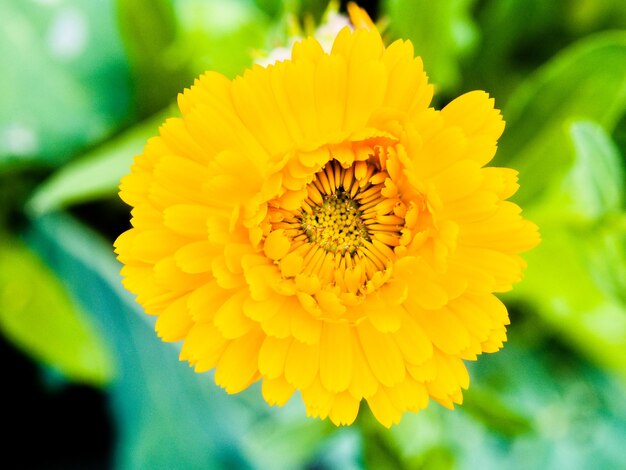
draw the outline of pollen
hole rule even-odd
[[[360,205],[345,192],[344,188],[340,186],[333,194],[324,196],[322,204],[316,205],[310,213],[303,212],[300,218],[303,230],[306,234],[310,242],[318,244],[327,251],[333,252],[354,254],[359,247],[363,246],[363,242],[372,240],[363,221]]]

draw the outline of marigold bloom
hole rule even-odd
[[[291,59],[265,67],[255,66],[233,81],[209,71],[178,97],[182,118],[169,119],[134,162],[131,174],[123,179],[120,195],[133,209],[132,228],[115,241],[125,285],[149,314],[158,316],[156,330],[164,341],[183,341],[181,356],[200,372],[215,368],[215,382],[233,394],[262,379],[262,393],[268,404],[282,405],[299,389],[308,414],[340,424],[352,424],[363,398],[382,425],[397,423],[405,410],[418,411],[432,398],[448,408],[459,402],[470,381],[463,360],[474,360],[480,353],[497,351],[506,339],[507,310],[492,293],[508,291],[521,277],[524,262],[517,254],[539,243],[537,227],[521,218],[519,206],[505,200],[517,191],[515,170],[483,167],[493,158],[504,124],[487,93],[479,91],[464,94],[439,111],[429,107],[433,91],[409,41],[396,41],[386,49],[376,28],[343,29],[327,55],[313,38],[295,44]]]

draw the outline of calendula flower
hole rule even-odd
[[[341,30],[328,54],[314,38],[295,43],[290,59],[265,67],[255,66],[233,81],[208,71],[178,97],[182,117],[167,120],[122,181],[120,197],[132,207],[132,227],[115,241],[125,284],[148,314],[157,315],[156,330],[164,341],[182,341],[181,357],[201,372],[215,368],[215,382],[233,394],[261,379],[263,396],[269,404],[283,405],[298,389],[309,416],[331,419],[334,424],[352,424],[364,399],[383,426],[399,422],[403,412],[423,409],[432,398],[448,408],[459,402],[470,381],[463,361],[500,349],[506,339],[507,310],[493,293],[507,291],[519,280],[525,263],[517,254],[539,243],[537,228],[520,216],[520,207],[506,200],[517,191],[515,170],[484,166],[492,159],[505,124],[488,95],[480,90],[460,96],[439,111],[430,107],[433,90],[410,42],[399,40],[385,47],[377,30],[353,7],[362,28]]]

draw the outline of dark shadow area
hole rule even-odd
[[[3,386],[3,427],[6,433],[3,439],[3,461],[13,468],[33,470],[78,469],[105,470],[112,467],[113,429],[105,393],[92,387],[67,383],[57,378],[47,378],[45,373],[31,360],[0,336],[0,352],[5,368],[5,377],[9,378]]]

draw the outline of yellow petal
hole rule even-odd
[[[456,259],[465,264],[470,264],[476,269],[482,270],[489,275],[493,277],[494,283],[492,289],[497,292],[504,292],[512,289],[512,285],[520,281],[522,277],[522,269],[527,265],[521,257],[484,248],[470,247],[463,247],[456,252]]]
[[[134,233],[135,235],[132,240],[132,245],[130,246],[131,254],[135,259],[149,263],[155,263],[164,257],[172,255],[182,246],[186,243],[187,239],[175,234],[168,230],[151,230],[136,232],[131,229],[130,233]]]
[[[196,372],[203,372],[215,367],[224,350],[229,343],[211,323],[201,323],[193,325],[184,341],[180,355],[180,359],[189,361],[190,365],[195,366]]]
[[[423,311],[417,312],[414,316],[426,334],[434,344],[445,353],[457,355],[470,345],[470,335],[456,316],[451,313],[447,308],[442,308],[434,311]]]
[[[267,318],[261,322],[261,327],[266,334],[277,338],[285,338],[291,335],[291,313],[294,303],[290,300],[285,302],[278,308],[273,316]]]
[[[207,322],[212,322],[215,312],[232,294],[232,292],[221,289],[213,280],[199,287],[189,294],[188,306],[191,316],[196,323]]]
[[[479,164],[471,160],[461,160],[448,167],[431,180],[435,187],[438,195],[445,203],[465,197],[476,191],[480,186],[483,178]]]
[[[292,340],[291,338],[281,339],[267,336],[264,340],[259,353],[259,371],[265,378],[274,379],[282,376],[284,371],[286,359]]]
[[[317,40],[313,38],[306,38],[295,43],[292,50],[292,61],[308,61],[317,62],[324,56],[324,52],[321,46]]]
[[[162,211],[151,204],[144,203],[132,209],[131,213],[132,217],[131,222],[134,228],[140,229],[145,230],[143,229],[149,230],[161,228],[164,217]],[[188,236],[188,234],[177,231],[168,226],[173,232],[178,233],[184,236]]]
[[[449,125],[457,126],[461,127],[468,136],[483,136],[487,137],[495,142],[501,135],[504,129],[504,124],[500,112],[494,108],[494,100],[487,95],[484,91],[473,91],[457,97],[453,100],[441,110],[441,114]]]
[[[258,301],[251,298],[245,300],[243,304],[243,313],[256,322],[262,322],[274,316],[283,306],[288,300],[287,298],[275,296],[263,301]]]
[[[325,419],[329,414],[333,401],[334,394],[326,390],[322,385],[318,377],[315,377],[312,383],[307,387],[302,390],[302,397],[306,408],[307,416]]]
[[[191,88],[186,90],[178,96],[178,104],[180,109],[183,114],[189,113],[194,106],[199,102],[205,103],[209,103],[213,101],[221,102],[226,107],[230,101],[230,91],[231,81],[220,73],[209,71],[199,77]]]
[[[336,426],[343,425],[351,425],[355,420],[359,410],[360,401],[351,396],[348,392],[343,392],[335,395],[329,413],[329,418]]]
[[[361,8],[354,2],[348,2],[347,7],[348,14],[351,22],[355,28],[358,28],[370,30],[376,30],[376,26],[372,21],[365,9]]]
[[[364,314],[375,328],[381,332],[386,333],[396,331],[401,327],[401,313],[402,307],[388,303],[382,300],[376,292],[375,294],[370,294],[362,306]]]
[[[401,317],[402,327],[393,333],[393,337],[395,341],[402,353],[406,362],[416,365],[422,364],[432,356],[433,349],[431,340],[426,334],[422,328],[414,318],[409,314],[405,312]]]
[[[182,235],[194,238],[204,238],[208,235],[207,226],[207,220],[209,211],[208,207],[202,205],[186,204],[178,204],[165,209],[163,213],[163,219],[165,226],[169,228],[173,231]]]
[[[291,246],[291,240],[285,235],[285,231],[281,229],[270,232],[270,233],[266,238],[264,244],[264,252],[268,258],[275,260],[279,260],[287,254]]]
[[[246,388],[258,377],[258,355],[263,336],[259,330],[253,329],[246,335],[231,341],[227,346],[221,356],[217,365],[214,377],[216,384],[225,389],[230,394],[237,393]]]
[[[385,390],[381,387],[373,396],[367,398],[368,405],[376,419],[385,427],[390,428],[392,424],[399,424],[403,410],[396,409]]]
[[[192,290],[204,284],[211,277],[204,274],[192,274],[182,271],[177,264],[174,257],[170,256],[159,261],[154,267],[154,281],[158,284],[164,286],[167,290],[177,292],[183,292]]]
[[[460,392],[460,385],[458,380],[444,355],[438,352],[434,356],[436,363],[437,374],[434,380],[425,384],[430,394],[434,398],[444,406],[452,408],[456,398],[458,398],[458,392]]]
[[[166,155],[155,165],[154,174],[154,183],[151,189],[151,195],[165,201],[170,205],[181,203],[205,203],[204,193],[202,189],[209,175],[206,167],[188,159],[178,156],[170,155]]]
[[[359,400],[364,397],[366,398],[372,396],[378,388],[379,384],[376,378],[373,374],[360,346],[355,339],[353,339],[354,343],[353,350],[353,375],[349,390],[353,397]]]
[[[166,342],[174,342],[185,338],[189,330],[193,324],[187,305],[188,296],[183,296],[171,303],[159,316],[156,323],[155,328],[159,336]]]
[[[303,343],[310,344],[314,344],[319,342],[323,325],[322,321],[315,318],[301,309],[299,304],[297,303],[292,305],[291,316],[291,332],[294,338]]]
[[[158,153],[174,154],[201,164],[205,164],[212,157],[212,152],[208,149],[198,144],[198,143],[189,132],[183,119],[179,118],[169,118],[159,129],[161,140],[167,147],[167,151],[162,151]]]
[[[409,312],[414,312],[422,309],[435,310],[445,305],[448,301],[448,294],[439,283],[435,282],[433,276],[423,269],[415,271],[423,276],[416,275],[416,277],[410,280],[409,287],[409,294],[404,304]]]
[[[188,243],[176,251],[175,258],[178,265],[184,272],[191,273],[200,273],[212,271],[212,264],[213,260],[219,251],[213,244],[207,241],[197,241],[199,242]]]
[[[347,65],[344,58],[339,56],[327,56],[321,59],[316,67],[315,86],[315,97],[316,107],[319,118],[320,133],[321,132],[327,135],[332,135],[343,128],[347,93]],[[334,143],[332,137],[328,143]]]
[[[125,264],[121,271],[123,277],[122,282],[125,288],[141,297],[152,299],[162,296],[165,291],[164,287],[154,283],[154,273],[151,265],[139,265]]]
[[[246,334],[252,328],[254,324],[243,312],[243,303],[248,294],[244,291],[240,291],[233,295],[220,306],[215,313],[213,320],[214,324],[225,338],[230,339],[238,338]]]
[[[383,105],[405,111],[416,108],[427,109],[432,97],[432,88],[428,85],[421,58],[414,58],[413,46],[410,41],[403,41],[399,40],[393,42],[385,51],[383,58],[386,67],[388,71],[389,81]]]
[[[436,360],[432,354],[431,357],[421,364],[418,365],[414,365],[410,363],[407,363],[407,369],[411,377],[415,379],[419,383],[427,383],[432,382],[435,378],[437,374],[437,364]]]
[[[318,344],[308,345],[295,340],[291,344],[285,365],[285,378],[288,383],[300,390],[305,389],[310,386],[317,374],[319,366],[319,357],[320,353]]]
[[[234,273],[229,269],[224,255],[220,255],[213,258],[211,262],[211,271],[219,286],[224,289],[232,289],[242,287],[245,282],[243,276]]]
[[[326,291],[320,291],[315,294],[315,298],[323,314],[327,315],[332,318],[339,318],[346,312],[346,308],[341,301],[338,296],[334,292]]]
[[[390,335],[386,333],[381,333],[372,326],[370,322],[366,320],[360,323],[356,328],[362,349],[369,365],[373,373],[380,382],[387,386],[392,386],[402,381],[405,376],[405,367],[403,358],[400,351]]]
[[[281,272],[284,277],[294,277],[302,271],[303,265],[303,260],[302,256],[298,253],[294,251],[281,258],[280,266]]]
[[[497,210],[500,199],[495,193],[488,191],[479,190],[467,196],[454,201],[448,201],[441,209],[441,215],[456,221],[456,222],[469,223],[479,222],[493,215]]]
[[[387,394],[396,409],[405,410],[416,412],[425,408],[428,404],[429,395],[425,385],[414,380],[408,375],[404,382],[402,382],[394,387],[386,389]]]
[[[465,224],[459,234],[459,244],[464,245],[482,247],[509,253],[518,253],[529,249],[537,245],[540,240],[537,227],[532,223],[522,219],[520,215],[521,209],[514,203],[503,201],[494,215],[477,223]]]
[[[376,109],[381,105],[386,91],[387,83],[387,75],[382,63],[364,58],[358,59],[352,56],[349,65],[346,112],[344,124],[344,128],[349,131],[365,127]],[[362,80],[361,76],[369,76],[367,81]],[[354,47],[361,47],[361,44],[356,43]]]
[[[243,77],[237,77],[232,83],[232,94],[233,104],[244,124],[271,155],[281,154],[287,151],[293,144],[288,131],[283,122],[283,117],[276,105],[269,83],[269,77],[265,69],[257,66],[245,72]]]
[[[494,295],[483,295],[471,294],[467,293],[467,299],[491,317],[494,326],[499,329],[500,326],[508,325],[510,323],[506,307],[501,300]]]
[[[262,393],[263,397],[268,404],[271,405],[283,406],[288,401],[295,391],[295,388],[285,381],[284,377],[279,377],[272,379],[265,377],[262,383]]]
[[[353,367],[352,360],[352,328],[345,323],[334,323],[326,322],[323,327],[320,344],[320,357],[319,374],[322,385],[328,390],[332,392],[339,392],[347,389],[352,379],[352,371]]]
[[[302,60],[287,65],[284,70],[284,91],[291,106],[291,118],[297,123],[302,135],[302,140],[297,143],[298,147],[304,150],[311,150],[318,147],[323,143],[320,139],[318,120],[314,98],[314,89],[315,67],[313,63],[307,60]]]

